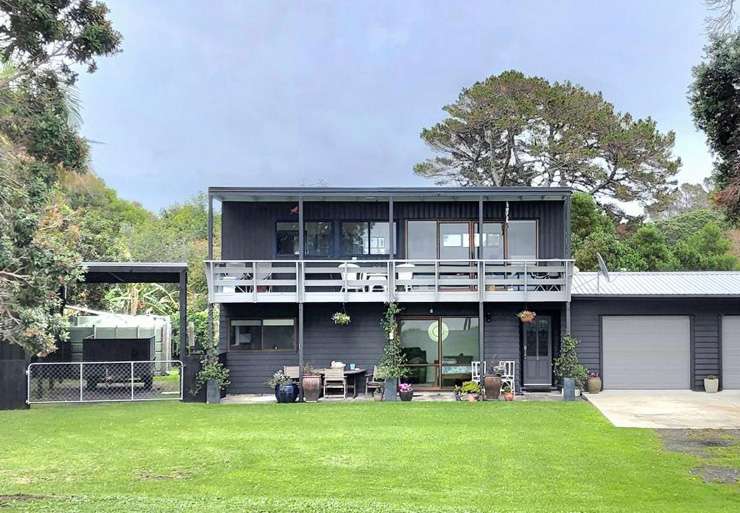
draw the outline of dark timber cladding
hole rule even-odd
[[[381,356],[385,340],[380,321],[385,305],[356,303],[346,305],[346,310],[352,320],[349,326],[335,326],[330,316],[342,306],[335,304],[305,304],[303,358],[305,363],[318,367],[328,366],[332,360],[356,363],[362,368],[371,369]],[[262,318],[299,318],[299,304],[221,304],[220,329],[220,351],[228,351],[227,364],[230,370],[230,382],[229,393],[264,393],[268,391],[265,383],[272,373],[286,365],[299,365],[298,349],[281,351],[249,351],[229,348],[231,320]],[[521,324],[515,314],[522,308],[519,304],[484,304],[484,309],[480,324],[483,335],[483,360],[515,360],[520,370],[522,351],[520,334]],[[479,305],[475,303],[462,304],[458,303],[420,304],[403,304],[402,318],[434,315],[479,317]],[[552,316],[554,323],[553,340],[557,340],[562,317],[562,307],[556,304],[530,304],[539,314]]]
[[[291,213],[298,201],[252,203],[239,201],[225,201],[222,205],[222,259],[275,259],[275,224],[280,221],[298,221],[298,216]],[[565,210],[563,201],[518,201],[509,203],[509,220],[538,220],[538,249],[540,258],[566,258],[568,250],[563,232],[570,233],[565,223]],[[405,258],[405,220],[460,220],[477,221],[479,217],[479,201],[472,198],[468,201],[460,202],[435,201],[431,202],[393,202],[393,217],[398,226],[398,258]],[[388,202],[312,202],[305,200],[305,221],[337,221],[388,220],[389,210]],[[487,221],[504,221],[506,202],[485,201],[483,207],[483,218]]]
[[[579,356],[584,366],[602,372],[602,317],[612,315],[665,315],[688,316],[691,320],[691,361],[692,387],[696,390],[703,390],[703,379],[709,375],[721,375],[721,315],[740,315],[740,299],[735,298],[719,299],[697,298],[623,298],[581,299],[574,296],[572,307],[572,334],[580,340]]]

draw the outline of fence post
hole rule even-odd
[[[83,403],[83,367],[84,363],[80,361],[79,378],[79,401]]]
[[[130,372],[131,382],[130,380],[131,388],[131,400],[135,399],[134,398],[134,363],[132,360],[130,363]]]

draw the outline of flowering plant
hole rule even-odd
[[[588,372],[588,378],[599,378],[599,372],[591,369],[589,369]]]
[[[402,392],[406,393],[407,392],[413,392],[413,387],[411,384],[407,383],[401,383],[399,386],[399,391]]]
[[[524,323],[531,323],[535,320],[536,316],[536,313],[525,309],[518,313],[517,316],[523,324]]]
[[[346,313],[342,312],[337,312],[332,315],[331,319],[336,325],[345,326],[350,324],[351,320],[350,316]]]

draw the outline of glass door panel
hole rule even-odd
[[[471,363],[480,359],[479,344],[479,322],[478,318],[462,317],[442,317],[440,321],[440,332],[439,336],[442,349],[441,386],[445,388],[460,384],[471,379]]]
[[[407,221],[407,259],[433,259],[437,258],[437,221]]]
[[[467,259],[471,258],[470,238],[470,223],[466,222],[444,222],[439,224],[440,235],[439,246],[439,251],[440,259]]]
[[[433,387],[438,385],[438,378],[437,373],[439,365],[439,319],[405,319],[400,321],[401,329],[400,336],[402,349],[408,362],[409,374],[404,381],[415,385]]]

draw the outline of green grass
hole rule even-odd
[[[210,406],[198,404],[162,403],[37,407],[29,411],[0,412],[0,496],[26,494],[22,501],[0,497],[0,512],[243,512],[510,512],[740,512],[740,486],[706,484],[689,472],[700,463],[697,457],[665,452],[654,431],[615,429],[588,403],[381,403],[366,403]],[[735,449],[722,462],[740,467]]]

